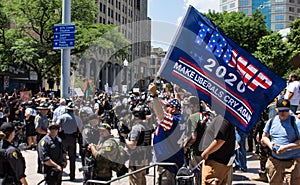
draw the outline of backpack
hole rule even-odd
[[[200,154],[201,156],[201,153],[198,148],[198,147],[203,136],[207,126],[206,124],[209,119],[209,115],[207,114],[199,113],[199,119],[197,125],[196,131],[197,135],[196,141],[191,145],[191,149],[192,148],[194,153],[199,156]]]
[[[295,116],[291,116],[291,124],[296,133],[296,134],[299,138],[299,132],[296,126],[295,121]],[[276,117],[271,118],[269,126],[268,130],[269,129],[270,130],[274,119]]]

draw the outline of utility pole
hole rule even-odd
[[[61,49],[61,97],[66,98],[70,97],[69,96],[70,86],[70,48],[64,48],[66,49]],[[71,22],[71,0],[63,0],[62,3],[62,24],[70,24]]]

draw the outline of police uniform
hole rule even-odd
[[[45,115],[38,114],[35,119],[36,130],[37,128],[41,128],[43,131],[47,132],[47,130],[49,123],[48,117],[49,116]],[[43,134],[37,133],[37,143],[47,134]]]
[[[99,138],[98,124],[94,126],[89,122],[86,126],[85,124],[83,131],[82,129],[83,145],[84,146],[85,146],[92,143],[94,144],[98,144]],[[98,119],[99,121],[99,117],[95,114],[92,114],[88,116],[89,121],[90,121],[94,119]]]
[[[75,172],[76,152],[76,141],[78,128],[77,123],[77,117],[73,114],[72,110],[76,109],[74,105],[71,101],[66,108],[68,112],[64,113],[63,115],[59,116],[56,122],[61,128],[61,133],[63,133],[61,136],[62,141],[64,148],[64,149],[68,154],[70,162],[70,180],[74,180],[75,178]]]
[[[47,129],[49,125],[48,117],[46,113],[46,115],[42,115],[40,112],[35,118],[35,126],[37,134],[37,143],[39,143],[39,141],[47,134],[41,133],[39,133],[38,127],[39,128],[46,133],[47,133]],[[48,110],[48,106],[50,106],[46,103],[41,103],[39,107],[37,107],[37,110]],[[39,173],[43,173],[42,170],[42,166],[39,156],[38,158],[38,168],[37,172]],[[39,155],[39,152],[38,153]]]
[[[97,150],[95,154],[94,152],[94,158],[95,156],[96,163],[93,175],[93,179],[98,180],[107,181],[111,179],[112,175],[112,171],[116,165],[114,161],[116,161],[119,155],[118,152],[119,152],[117,143],[114,139],[112,135],[109,136],[105,138],[102,138],[103,141],[100,140],[98,144]],[[108,124],[104,123],[98,128],[101,129],[106,129],[110,130],[111,127]]]
[[[20,150],[15,147],[9,142],[7,140],[3,140],[1,141],[0,141],[2,146],[0,146],[0,179],[6,178],[5,184],[12,184],[21,185],[20,179],[24,178],[26,177],[25,172],[26,165],[25,164],[25,160],[20,151]],[[8,123],[4,123],[1,127],[0,130],[4,132],[5,134],[5,130],[11,130],[10,134],[14,128],[12,124]]]
[[[82,161],[82,166],[85,166],[86,162],[85,164],[86,151],[86,147],[89,145],[87,144],[98,144],[99,138],[100,137],[98,129],[98,124],[94,126],[89,122],[87,125],[85,125],[83,129],[81,135],[82,133],[82,141],[80,151],[80,153]],[[92,114],[87,118],[90,120],[95,119],[99,119],[99,118],[96,114]]]
[[[45,162],[51,159],[54,162],[58,165],[62,167],[63,167],[64,159],[64,153],[65,153],[63,149],[62,140],[58,137],[53,138],[48,134],[41,139],[41,140],[38,144],[38,148],[39,156],[41,161]],[[45,163],[44,166],[45,181],[47,185],[60,185],[62,180],[62,171],[60,171],[51,166],[47,166]]]

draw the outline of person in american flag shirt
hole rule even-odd
[[[166,185],[175,184],[175,177],[177,172],[179,168],[183,166],[184,162],[184,153],[183,144],[185,137],[185,126],[181,122],[182,114],[181,110],[180,97],[177,92],[179,88],[177,85],[174,85],[174,98],[169,99],[165,106],[159,99],[156,92],[156,88],[155,84],[150,84],[148,88],[148,92],[153,98],[153,109],[157,118],[158,125],[155,131],[153,139],[154,157],[154,162],[159,162],[176,163],[176,166],[162,166],[158,167],[158,174],[162,174],[157,177],[159,178],[157,182],[161,182],[161,185]]]

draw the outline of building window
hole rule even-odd
[[[295,0],[289,0],[290,3],[295,3]]]
[[[298,7],[297,12],[298,13],[300,13],[300,9]]]
[[[276,6],[275,8],[275,12],[283,12],[284,11],[284,7],[282,6]]]
[[[235,3],[231,3],[230,6],[230,8],[234,8],[235,7]]]
[[[296,20],[295,19],[295,17],[293,16],[289,16],[289,20],[292,21]]]
[[[283,0],[275,0],[275,3],[279,3],[285,1]]]
[[[222,4],[223,3],[227,2],[227,0],[222,0]]]
[[[292,12],[296,11],[295,10],[295,8],[293,7],[289,7],[289,11]]]
[[[283,20],[284,20],[284,15],[276,15],[275,18],[276,21]]]
[[[106,6],[107,5],[103,4],[103,12],[105,15],[106,11]]]
[[[109,7],[108,10],[108,16],[111,16],[111,12]]]
[[[102,6],[102,3],[100,1],[100,4],[99,9],[101,13],[103,8]]]
[[[249,4],[248,0],[243,0],[241,1],[240,2],[240,6],[244,6],[249,5]]]
[[[247,15],[249,15],[249,10],[247,9],[242,9],[241,11],[245,13]]]
[[[111,8],[111,17],[114,18],[114,12]]]
[[[222,9],[224,11],[228,10],[227,9],[227,6],[223,6]]]
[[[276,24],[275,27],[276,30],[283,29],[284,29],[284,24]]]

